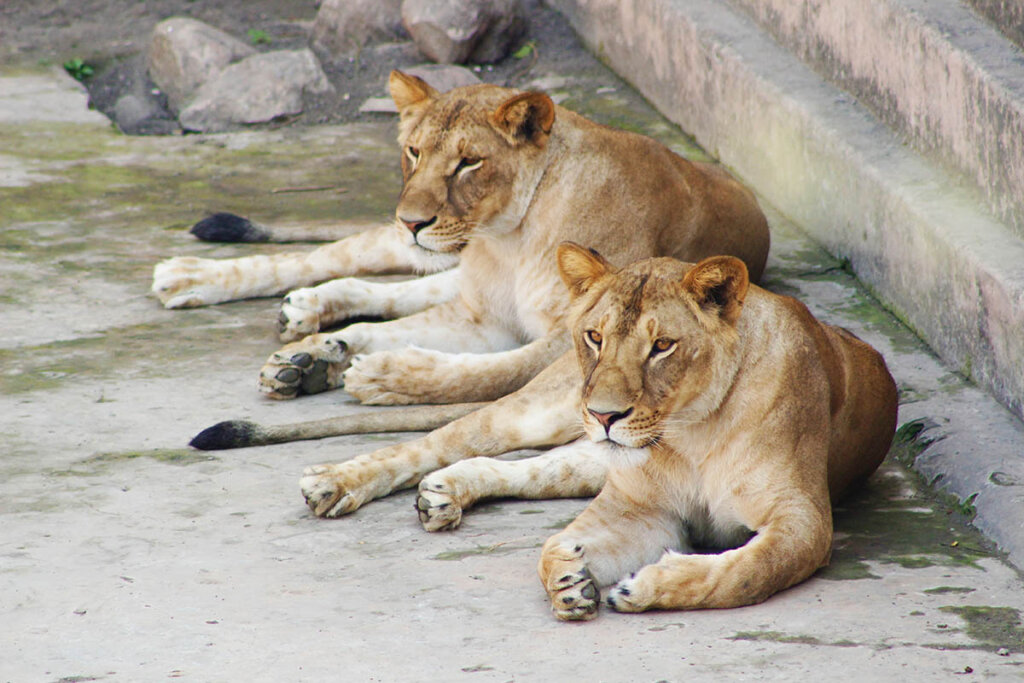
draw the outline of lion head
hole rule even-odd
[[[400,115],[398,142],[402,145],[403,188],[396,209],[396,221],[408,231],[411,242],[431,252],[452,253],[462,249],[476,230],[489,230],[499,233],[514,229],[524,216],[543,169],[543,156],[555,119],[555,105],[548,96],[537,92],[522,93],[490,85],[463,87],[442,94],[417,77],[393,71],[388,85]]]
[[[693,265],[667,258],[647,259],[618,270],[594,251],[566,242],[558,250],[559,271],[573,298],[572,331],[583,378],[582,413],[585,431],[592,441],[611,441],[631,448],[654,445],[675,426],[703,421],[722,404],[739,368],[738,323],[749,284],[747,269],[741,260],[725,256],[712,257]]]

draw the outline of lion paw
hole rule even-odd
[[[439,352],[412,348],[399,351],[382,351],[353,357],[351,367],[344,373],[344,385],[348,392],[367,405],[404,405],[426,403],[447,402],[438,390],[438,383],[425,376],[438,365],[438,357],[446,355]]]
[[[319,393],[342,385],[342,375],[349,360],[348,345],[342,340],[326,335],[317,334],[287,345],[271,355],[260,371],[259,380],[259,390],[274,399],[288,399],[300,394],[310,394]]]
[[[455,529],[461,523],[462,515],[462,507],[449,486],[428,476],[420,482],[418,495],[415,505],[421,522],[425,530],[431,532]]]
[[[651,602],[644,597],[645,592],[635,573],[619,581],[619,582],[610,589],[606,601],[609,607],[620,612],[642,612],[649,608]]]
[[[356,497],[354,489],[346,485],[344,473],[337,467],[328,465],[306,467],[300,480],[300,487],[307,504],[312,512],[319,517],[335,518],[352,512],[360,506],[360,502]]]
[[[218,269],[218,261],[193,257],[177,257],[163,261],[155,266],[151,291],[167,309],[198,307],[220,302],[226,299],[222,289],[216,282],[219,276]]]
[[[574,620],[590,620],[597,616],[600,599],[600,593],[588,567],[584,566],[574,572],[562,573],[554,582],[549,594],[551,602],[552,611],[558,619],[567,621]]]
[[[321,303],[313,288],[305,288],[291,292],[283,299],[278,319],[278,330],[281,341],[286,342],[294,341],[318,332],[320,328]]]

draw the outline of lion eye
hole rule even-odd
[[[460,159],[460,160],[454,172],[454,174],[475,170],[481,166],[483,162],[483,159],[472,157],[468,157]]]
[[[420,150],[416,147],[410,146],[406,148],[406,153],[410,160],[414,162],[414,163],[418,161],[420,156]]]
[[[653,343],[650,355],[652,357],[666,354],[672,351],[676,345],[676,341],[666,338],[659,338]]]
[[[599,332],[595,330],[590,330],[586,332],[585,336],[588,343],[590,345],[596,349],[599,349],[601,345],[603,340],[603,336]]]

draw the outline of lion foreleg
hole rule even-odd
[[[282,341],[292,341],[348,319],[356,317],[375,317],[391,319],[409,316],[453,299],[459,292],[459,267],[446,271],[399,282],[382,283],[353,278],[334,279],[314,287],[302,288],[289,292],[283,300],[279,317],[279,331]]]
[[[608,605],[619,611],[636,612],[654,608],[665,609],[726,608],[759,603],[775,593],[804,580],[828,561],[832,539],[830,510],[806,501],[790,500],[743,546],[717,554],[682,554],[668,550],[660,560],[621,580],[608,593]]]
[[[402,231],[394,225],[387,225],[351,236],[307,252],[291,252],[269,255],[258,255],[232,259],[207,259],[191,257],[178,257],[161,262],[154,269],[152,291],[167,308],[196,307],[233,300],[274,295],[334,278],[346,276],[422,270],[434,271],[452,267],[457,263],[458,256],[443,254],[429,255],[408,245]]]
[[[480,500],[497,497],[508,497],[526,499],[544,499],[595,496],[604,484],[608,460],[607,447],[584,440],[578,440],[534,457],[511,461],[482,458],[461,461],[429,474],[420,481],[416,507],[424,527],[428,531],[454,529],[461,521],[463,512]]]
[[[516,449],[560,445],[581,435],[578,411],[579,379],[571,355],[567,354],[523,389],[414,441],[385,448],[340,464],[323,465],[307,468],[301,481],[301,486],[308,505],[319,516],[336,517],[353,511],[366,502],[400,489],[415,486],[426,474],[464,459],[484,455],[496,455]]]
[[[483,353],[449,353],[418,348],[373,354],[357,360],[345,374],[345,385],[350,392],[366,404],[396,404],[470,402],[493,400],[519,389],[568,349],[571,344],[564,333],[559,332],[511,350]]]
[[[538,568],[538,573],[551,602],[551,608],[556,617],[563,620],[589,619],[596,616],[600,599],[599,587],[608,585],[623,575],[656,560],[669,548],[681,548],[684,541],[678,519],[661,508],[625,496],[610,480],[601,492],[581,514],[563,531],[549,538],[543,547]]]

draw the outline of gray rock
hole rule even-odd
[[[518,0],[405,0],[402,4],[402,21],[423,55],[437,62],[446,63],[490,63],[504,58],[523,36],[526,28],[525,12]]]
[[[154,28],[147,55],[148,70],[153,81],[167,96],[170,108],[176,113],[183,109],[202,84],[214,77],[230,64],[256,53],[252,47],[220,30],[196,20],[176,16],[161,22]]]
[[[308,49],[291,51],[279,51],[257,54],[226,68],[215,78],[202,86],[191,103],[179,116],[179,121],[186,130],[209,132],[222,131],[238,125],[266,122],[281,116],[300,113],[303,108],[303,94],[321,94],[333,90],[313,53]]]
[[[406,73],[417,76],[439,91],[444,92],[454,88],[478,84],[482,82],[473,72],[466,68],[453,65],[423,64],[401,70]],[[397,109],[391,97],[374,97],[366,100],[359,108],[359,112],[390,113],[397,113]]]
[[[441,92],[445,92],[454,88],[478,84],[482,82],[480,78],[468,68],[447,64],[421,64],[402,70],[406,73],[421,78],[434,88]]]
[[[312,27],[311,46],[322,55],[332,57],[356,55],[367,44],[392,41],[398,38],[407,38],[401,19],[401,0],[323,0]]]
[[[159,113],[159,108],[151,101],[137,95],[129,93],[122,96],[117,100],[114,106],[114,118],[119,127],[123,130],[132,128],[147,119]]]

